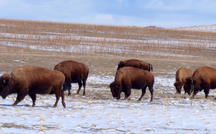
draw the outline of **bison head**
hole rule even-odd
[[[120,99],[120,93],[119,92],[120,88],[120,84],[116,82],[112,82],[110,85],[111,92],[113,97],[119,99]]]
[[[194,92],[194,84],[197,82],[190,77],[188,79],[187,77],[185,84],[184,85],[184,89],[187,94],[188,92],[188,96],[189,94],[190,96],[193,91],[194,93],[197,91]]]
[[[1,76],[0,79],[0,97],[1,95],[4,100],[10,93],[10,88],[11,90],[10,86],[11,87],[10,85],[11,77],[9,74],[5,74]]]
[[[176,93],[181,94],[181,89],[183,85],[182,82],[176,81],[174,84],[174,85],[176,89]]]

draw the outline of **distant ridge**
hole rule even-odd
[[[188,30],[195,31],[210,32],[216,32],[216,24],[211,24],[213,25],[204,25],[190,26],[176,28],[174,29],[183,30]]]

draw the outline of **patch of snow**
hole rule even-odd
[[[97,84],[109,84],[114,80],[114,76],[105,76],[95,75],[91,75],[87,80],[88,83]]]
[[[0,76],[4,75],[3,74],[3,72],[0,72]]]
[[[21,63],[26,63],[24,61],[20,60],[13,60],[16,62]]]
[[[160,84],[161,86],[168,87],[173,87],[173,85],[175,81],[175,77],[170,77],[172,78],[168,77],[166,79],[166,76],[162,75],[158,76],[156,76],[155,79],[155,84]]]

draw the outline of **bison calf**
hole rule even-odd
[[[193,70],[182,67],[180,68],[176,71],[176,83],[175,81],[174,85],[176,89],[176,93],[177,93],[181,94],[181,90],[183,85],[186,83],[186,79],[192,77],[193,73]],[[191,94],[190,90],[185,87],[184,88],[184,92],[189,94],[189,95]]]
[[[152,71],[153,71],[153,66],[149,63],[139,60],[135,59],[128,59],[130,60],[121,61],[119,62],[117,70],[121,69],[120,68],[128,66],[129,67],[133,67],[145,70]]]
[[[185,87],[190,88],[193,93],[191,98],[195,98],[193,97],[200,91],[204,90],[205,96],[205,98],[207,98],[209,93],[210,88],[211,89],[215,89],[216,87],[216,69],[211,67],[206,66],[202,66],[204,67],[201,67],[195,70],[195,72],[193,74],[192,78],[188,78],[186,81]]]
[[[151,98],[150,101],[154,100],[153,99],[153,91],[154,77],[152,73],[148,71],[136,68],[130,67],[123,67],[116,72],[115,80],[110,85],[111,92],[114,98],[120,99],[120,95],[122,91],[123,92],[125,93],[125,99],[129,97],[131,93],[131,88],[138,89],[142,89],[142,93],[139,99],[139,101],[141,100],[144,95],[146,91],[147,86],[148,87],[151,94]]]
[[[0,94],[4,99],[9,95],[13,93],[17,93],[17,97],[16,100],[13,105],[17,105],[21,100],[23,100],[26,95],[30,96],[33,102],[32,106],[35,106],[36,96],[36,94],[53,94],[53,92],[56,96],[56,101],[54,105],[54,107],[56,107],[58,103],[60,97],[61,95],[62,100],[62,104],[65,108],[64,95],[63,89],[63,84],[65,80],[64,74],[58,71],[55,71],[40,67],[32,66],[24,66],[14,70],[11,74],[4,74],[4,75],[0,77]]]
[[[77,93],[78,95],[82,86],[84,87],[83,95],[85,95],[86,79],[87,81],[89,71],[88,67],[82,63],[76,62],[77,61],[68,60],[70,61],[65,61],[61,62],[54,67],[54,70],[57,70],[61,72],[65,75],[65,81],[63,89],[64,91],[67,90],[68,90],[68,95],[70,95],[71,83],[78,83],[79,87],[78,91],[77,89]]]

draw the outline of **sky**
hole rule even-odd
[[[108,25],[118,25],[141,26],[149,26],[172,27],[177,27],[199,25],[205,25],[216,24],[216,0],[0,0],[0,18],[32,20],[49,21],[65,22],[76,23],[99,24]]]

